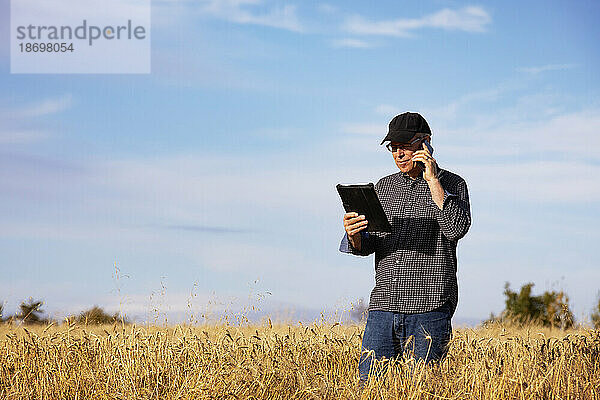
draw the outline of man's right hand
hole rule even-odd
[[[361,246],[360,231],[366,229],[368,222],[363,215],[359,215],[355,212],[350,212],[345,214],[344,215],[343,222],[345,230],[348,236],[350,243],[355,249],[360,250]]]

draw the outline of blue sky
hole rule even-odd
[[[600,288],[600,273],[595,255],[600,198],[600,127],[598,25],[600,6],[592,1],[463,2],[451,1],[405,2],[277,2],[264,0],[154,1],[152,5],[152,73],[147,75],[10,75],[9,32],[9,1],[0,0],[0,266],[2,273],[0,296],[10,313],[29,295],[45,299],[49,313],[59,316],[98,304],[151,320],[157,308],[173,320],[210,309],[217,313],[253,304],[266,310],[341,310],[360,297],[367,298],[374,283],[372,258],[354,258],[337,252],[342,233],[342,208],[334,187],[338,182],[371,182],[396,171],[391,157],[379,143],[392,116],[408,110],[422,112],[433,130],[432,144],[439,164],[467,179],[474,222],[468,235],[458,243],[460,300],[456,320],[478,320],[503,309],[503,284],[508,280],[514,288],[531,281],[535,291],[565,289],[578,319],[589,314]],[[115,283],[115,262],[122,276]]]

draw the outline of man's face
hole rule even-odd
[[[416,151],[421,150],[423,141],[430,136],[420,137],[416,135],[407,143],[390,142],[390,146],[393,150],[392,152],[395,163],[400,170],[405,173],[410,173],[413,169],[417,169],[418,167],[415,161],[412,161],[412,157]]]

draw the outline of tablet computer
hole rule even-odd
[[[365,215],[366,219],[368,223],[366,231],[371,232],[392,232],[392,228],[386,216],[382,206],[377,196],[373,183],[363,184],[346,185],[338,184],[336,187],[346,212],[355,212],[361,215]]]

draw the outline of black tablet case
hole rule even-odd
[[[366,217],[368,223],[366,231],[371,232],[391,232],[392,228],[387,218],[375,191],[373,183],[368,184],[346,185],[338,184],[336,187],[341,199],[346,212],[355,212]]]

